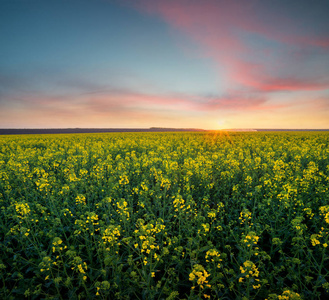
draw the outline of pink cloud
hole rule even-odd
[[[219,110],[223,111],[228,110],[249,110],[265,110],[281,108],[283,105],[267,105],[268,98],[264,95],[245,93],[241,91],[230,91],[223,95],[199,95],[199,96],[187,94],[166,94],[162,95],[136,92],[128,90],[126,91],[122,90],[102,95],[96,95],[87,97],[84,101],[84,105],[86,109],[102,113],[117,111],[119,112],[136,111],[147,111],[157,113],[161,113],[164,111],[175,111],[183,113],[189,112],[210,111]]]
[[[120,90],[111,92],[101,95],[96,95],[85,97],[85,106],[92,110],[100,112],[104,112],[116,110],[121,111],[155,110],[164,109],[171,110],[193,110],[193,101],[191,101],[191,97],[184,95],[161,95],[137,92],[128,90]]]
[[[159,16],[174,28],[179,30],[190,37],[202,47],[204,55],[212,58],[215,62],[219,72],[224,72],[226,78],[231,86],[247,87],[254,91],[262,92],[308,90],[319,90],[329,88],[329,78],[320,82],[310,74],[308,68],[303,68],[304,61],[298,61],[293,52],[297,49],[309,48],[311,53],[308,58],[312,57],[312,49],[317,47],[322,49],[327,53],[329,49],[329,40],[328,36],[313,35],[308,32],[303,32],[304,28],[300,28],[301,23],[279,14],[270,22],[266,22],[266,18],[273,17],[270,11],[262,10],[262,14],[256,13],[258,6],[263,2],[253,1],[232,1],[206,0],[202,1],[180,0],[152,1],[148,0],[137,1],[137,6],[141,11]],[[251,45],[245,41],[249,34],[271,41],[281,50],[279,52],[258,44]],[[299,79],[299,73],[287,76],[280,73],[290,67],[303,71],[305,79]],[[302,66],[296,67],[297,62]],[[263,56],[259,55],[262,49]]]
[[[329,83],[327,82],[321,82],[321,80],[314,79],[313,81],[311,80],[304,80],[293,78],[275,78],[266,81],[262,83],[263,84],[258,87],[261,91],[269,92],[274,91],[297,91],[301,90],[306,91],[310,91],[321,90],[329,88]]]
[[[241,91],[230,91],[222,95],[204,95],[182,94],[159,94],[145,93],[122,89],[96,93],[90,93],[73,96],[53,96],[44,94],[34,95],[26,95],[10,99],[11,106],[3,109],[15,111],[26,110],[41,113],[45,115],[55,114],[61,116],[72,117],[72,118],[91,115],[108,116],[121,116],[125,117],[146,112],[147,114],[152,115],[163,114],[169,112],[175,112],[185,114],[189,112],[194,113],[218,110],[222,111],[243,110],[264,110],[276,108],[267,104],[268,100],[266,96],[257,94],[247,94]]]
[[[241,95],[228,95],[226,96],[218,97],[214,97],[203,103],[200,107],[205,110],[237,110],[235,111],[244,110],[253,110],[261,108],[261,107],[266,108],[265,104],[268,100],[264,97],[257,97],[259,96],[252,97],[248,97]]]
[[[120,90],[112,93],[101,95],[87,96],[79,107],[83,105],[83,109],[87,111],[92,111],[100,115],[113,114],[128,115],[132,114],[147,113],[154,116],[159,115],[163,116],[169,113],[173,113],[179,115],[206,113],[216,111],[254,111],[261,110],[266,111],[280,109],[287,105],[279,104],[269,104],[267,96],[258,94],[245,93],[242,91],[230,91],[223,95],[200,95],[198,96],[190,94],[163,94],[163,95]]]

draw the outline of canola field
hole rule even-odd
[[[53,135],[0,136],[0,299],[255,299],[329,299],[329,132],[276,132],[260,133],[189,132],[185,133],[121,133]]]

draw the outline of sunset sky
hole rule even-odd
[[[132,128],[165,127],[214,129],[236,128],[329,128],[329,0],[279,0],[158,0],[0,0],[0,128]]]

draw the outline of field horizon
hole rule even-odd
[[[329,131],[329,129],[321,128],[315,129],[291,128],[240,128],[218,129],[187,128],[156,127],[142,128],[82,128],[76,127],[78,128],[0,128],[0,135],[15,134],[49,134],[90,133],[130,132],[210,132],[217,131],[244,132],[285,131],[301,131],[305,132],[310,131]]]

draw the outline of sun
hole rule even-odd
[[[226,121],[222,119],[216,121],[214,126],[216,130],[221,130],[226,129]]]

